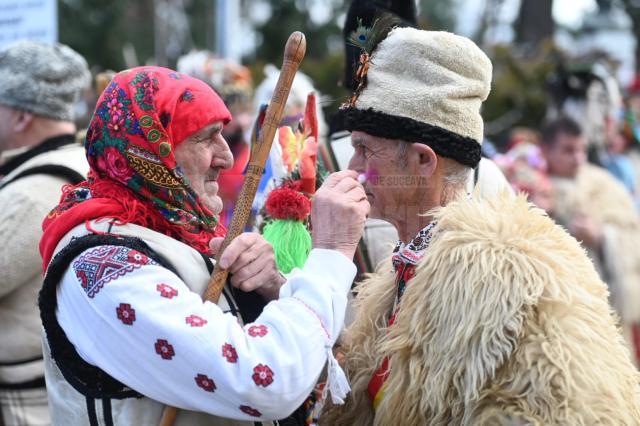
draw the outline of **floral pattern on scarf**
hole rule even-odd
[[[66,187],[60,203],[42,224],[45,229],[54,221],[76,222],[109,216],[114,217],[122,223],[135,223],[166,234],[205,253],[210,237],[221,234],[222,226],[216,235],[217,217],[203,204],[198,195],[190,186],[182,169],[176,164],[174,150],[186,138],[206,126],[218,121],[228,122],[231,117],[223,102],[213,90],[200,80],[161,67],[142,67],[118,73],[100,96],[85,139],[85,146],[90,169],[88,180],[75,187]],[[83,211],[72,216],[64,214],[74,209]],[[105,210],[120,212],[114,216],[104,214]],[[63,228],[73,227],[79,223],[67,223]]]

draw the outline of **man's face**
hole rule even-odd
[[[414,166],[405,164],[402,158],[399,158],[399,145],[404,142],[377,137],[358,131],[353,131],[351,137],[353,146],[355,151],[349,163],[348,168],[365,175],[366,179],[363,185],[371,207],[370,217],[393,221],[406,219],[401,216],[407,207],[417,206],[422,192],[421,178]]]
[[[227,143],[221,134],[223,126],[223,122],[217,122],[207,126],[185,139],[175,150],[175,158],[177,163],[183,170],[189,182],[190,187],[196,192],[206,206],[215,214],[220,214],[223,205],[218,193],[218,184],[217,180],[221,169],[229,169],[233,164],[233,157]]]
[[[581,165],[586,162],[586,145],[584,137],[580,135],[576,136],[560,132],[555,136],[555,142],[550,145],[544,145],[542,150],[545,156],[548,166],[550,175],[555,176],[572,178],[575,177]]]

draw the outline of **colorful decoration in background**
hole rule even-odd
[[[526,142],[516,144],[508,151],[504,154],[497,155],[494,159],[495,163],[500,167],[515,191],[531,194],[535,192],[539,187],[542,181],[547,179],[547,167],[545,159],[540,150],[539,146]]]
[[[316,183],[318,143],[318,122],[316,108],[315,93],[310,93],[307,98],[305,112],[301,122],[297,123],[294,128],[287,126],[280,127],[277,134],[278,142],[282,150],[282,159],[288,174],[280,186],[269,193],[265,206],[267,216],[262,231],[264,238],[272,244],[279,270],[284,273],[289,273],[292,269],[303,266],[311,249],[311,238],[308,228],[308,217],[311,211],[311,196],[315,193]]]

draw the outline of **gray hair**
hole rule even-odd
[[[400,166],[402,167],[406,167],[408,163],[408,154],[411,144],[412,143],[404,141],[400,139],[396,149],[396,157]]]
[[[465,165],[459,163],[454,160],[449,162],[445,167],[445,178],[444,176],[445,185],[453,187],[457,189],[466,185],[469,178],[472,169]]]

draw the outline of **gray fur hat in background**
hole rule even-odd
[[[83,89],[89,87],[91,76],[85,59],[72,49],[59,43],[51,44],[25,40],[20,40],[0,48],[0,104],[30,112],[36,115],[48,118],[65,121],[74,121],[74,105]]]

